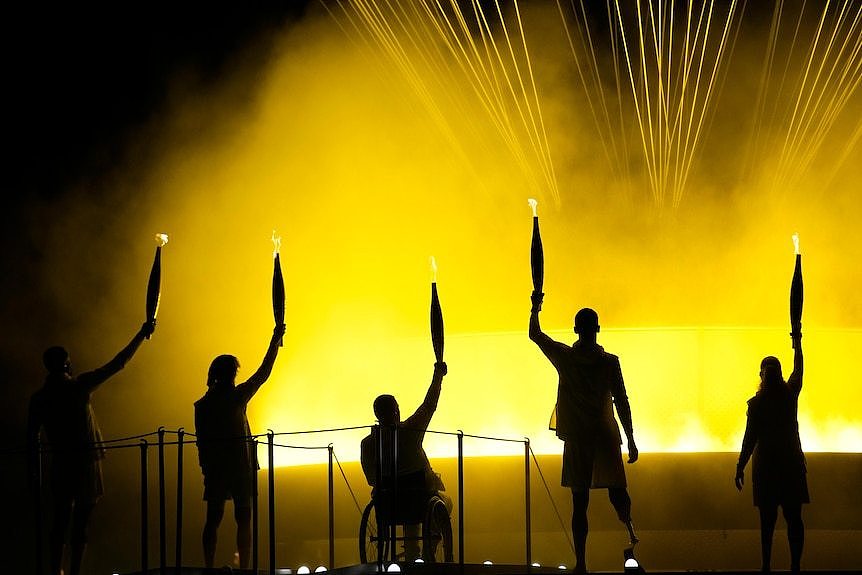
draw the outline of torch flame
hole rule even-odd
[[[158,244],[159,247],[162,247],[168,243],[168,235],[163,233],[157,233],[159,234],[155,234],[155,239]]]
[[[792,236],[792,239],[794,246],[796,256],[800,254],[799,239],[799,234],[795,232]]]
[[[528,198],[528,203],[532,209],[533,217],[537,217],[537,200],[532,198]]]
[[[271,239],[273,243],[274,247],[273,258],[279,254],[281,243],[281,237],[275,234],[277,230],[273,229]]]
[[[432,282],[435,283],[437,282],[437,272],[438,270],[436,260],[434,256],[430,256],[430,263],[432,274]]]

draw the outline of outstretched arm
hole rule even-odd
[[[531,312],[529,324],[529,338],[538,345],[546,355],[556,342],[541,330],[539,318],[539,312],[540,312],[544,294],[543,293],[534,291],[531,295]]]
[[[245,382],[237,386],[237,390],[245,396],[247,402],[267,380],[271,374],[279,349],[279,342],[285,332],[285,324],[277,324],[273,330],[273,334],[262,362],[260,366],[252,376]]]
[[[442,387],[442,382],[443,378],[448,372],[447,364],[444,362],[438,362],[434,364],[434,370],[431,382],[422,403],[412,415],[404,421],[404,426],[409,428],[426,430],[436,410]]]
[[[134,356],[142,342],[155,331],[155,319],[151,322],[145,322],[127,345],[111,360],[101,367],[93,371],[80,374],[77,378],[78,383],[82,385],[89,391],[93,391],[102,383],[125,367],[129,360]]]
[[[801,340],[802,336],[800,332],[791,334],[793,343],[794,353],[794,365],[793,370],[788,379],[788,384],[795,393],[800,393],[801,391],[803,380],[803,354]]]
[[[531,295],[531,299],[532,305],[529,326],[529,337],[540,349],[549,360],[555,365],[559,356],[563,349],[567,349],[567,346],[556,341],[542,331],[540,326],[539,315],[544,294],[539,292],[534,291]]]

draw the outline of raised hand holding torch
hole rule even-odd
[[[531,198],[527,200],[533,212],[533,223],[530,258],[533,287],[533,293],[531,299],[535,311],[541,310],[541,305],[543,297],[544,259],[542,242],[539,227],[539,221],[537,213],[537,200]]]
[[[795,249],[795,266],[791,284],[790,297],[790,313],[791,333],[794,349],[801,337],[801,321],[803,305],[803,282],[801,266],[801,255],[799,247],[799,236],[798,233],[792,236]]]
[[[432,255],[431,260],[432,277],[431,290],[430,319],[430,327],[432,343],[437,363],[443,363],[444,339],[444,327],[442,313],[437,290],[437,266],[435,258]]]
[[[285,314],[285,293],[283,276],[280,261],[280,251],[281,237],[276,235],[275,229],[272,233],[272,240],[274,247],[273,258],[274,256],[274,265],[272,283],[272,299],[274,320],[277,327],[284,324]],[[279,341],[279,347],[283,346],[283,336]]]
[[[160,301],[161,279],[161,249],[168,242],[168,238],[167,234],[160,233],[155,235],[157,245],[154,259],[149,276],[146,299],[146,321],[150,324],[154,324],[156,319]],[[147,334],[145,338],[149,339],[151,335]]]

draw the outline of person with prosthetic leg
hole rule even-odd
[[[541,330],[539,318],[544,293],[534,291],[531,298],[532,304],[529,327],[529,337],[541,350],[558,372],[559,377],[557,403],[551,424],[557,435],[564,443],[562,470],[562,485],[571,488],[573,503],[572,526],[576,559],[575,573],[586,573],[586,544],[588,532],[587,512],[591,489],[606,488],[611,502],[621,522],[625,525],[632,548],[638,541],[632,524],[631,505],[621,453],[621,436],[613,411],[615,407],[627,439],[628,464],[638,460],[638,449],[634,440],[631,411],[624,384],[618,357],[605,351],[596,341],[600,328],[597,312],[589,308],[583,308],[575,316],[574,329],[579,339],[571,346],[554,340]]]

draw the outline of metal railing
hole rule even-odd
[[[142,573],[149,570],[149,480],[148,457],[151,444],[148,440],[156,437],[158,485],[158,543],[159,573],[167,573],[167,496],[165,450],[167,446],[176,446],[176,530],[174,568],[178,571],[182,565],[183,525],[184,450],[187,445],[198,443],[187,441],[187,437],[197,438],[195,434],[187,432],[182,428],[171,430],[160,427],[157,431],[135,436],[101,441],[88,448],[109,450],[138,448],[140,453],[140,565]],[[335,567],[335,540],[334,465],[338,465],[345,483],[360,512],[361,510],[345,473],[335,454],[333,443],[322,446],[301,446],[276,443],[275,438],[279,437],[337,432],[365,429],[373,430],[379,426],[366,425],[329,429],[285,432],[277,433],[270,429],[267,433],[233,438],[229,441],[249,441],[256,451],[261,438],[265,438],[268,468],[267,496],[268,548],[268,572],[272,575],[276,574],[276,527],[275,448],[327,450],[327,493],[328,559],[330,569]],[[524,447],[524,503],[525,521],[524,528],[525,566],[530,570],[532,561],[531,502],[531,457],[556,511],[556,506],[535,455],[531,450],[529,437],[519,440],[468,434],[460,430],[453,432],[422,430],[428,433],[455,437],[457,442],[458,530],[457,561],[462,571],[465,560],[465,539],[464,438],[511,443],[521,443]],[[259,571],[259,520],[258,471],[255,465],[252,495],[252,568],[255,573]],[[37,465],[36,532],[39,574],[42,574],[42,503],[41,498],[42,474],[41,465]],[[52,452],[49,447],[37,443],[38,458],[41,463],[41,454]],[[378,551],[378,570],[384,571],[383,553]],[[177,439],[170,441],[166,440],[166,435],[174,435]],[[569,536],[558,513],[557,513],[563,531]],[[392,463],[397,466],[397,451]],[[378,542],[382,544],[383,538],[378,536]],[[392,532],[394,551],[394,525]]]

